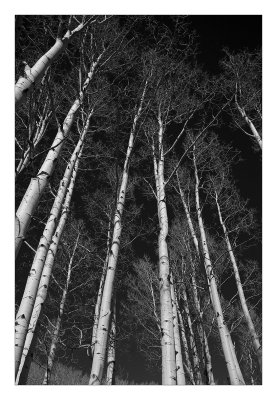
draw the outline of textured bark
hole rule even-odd
[[[158,207],[159,228],[160,227],[158,244],[159,260],[160,303],[161,307],[161,331],[162,361],[162,385],[176,385],[177,378],[176,375],[176,362],[173,323],[173,315],[171,293],[171,288],[169,262],[167,241],[168,229],[168,220],[165,196],[164,162],[163,147],[163,126],[160,114],[160,112],[158,117],[159,125],[159,130],[158,134],[159,142],[159,158],[157,163],[154,154],[154,171],[156,182],[156,187]]]
[[[36,177],[31,179],[31,181],[21,202],[16,213],[15,222],[15,257],[17,257],[19,251],[22,243],[23,242],[33,215],[39,202],[40,198],[48,183],[49,179],[55,168],[56,162],[61,152],[65,140],[69,135],[76,113],[82,103],[86,90],[93,76],[95,69],[98,64],[103,53],[102,53],[95,62],[92,63],[90,70],[78,98],[74,102],[63,123],[63,127],[59,129],[50,149]]]
[[[83,144],[89,125],[89,121],[92,114],[92,110],[87,119],[86,124],[69,162],[66,167],[64,175],[62,179],[47,222],[42,236],[40,240],[36,254],[29,275],[19,309],[16,317],[15,346],[15,369],[17,374],[19,364],[23,349],[24,342],[27,334],[28,327],[33,309],[34,304],[45,261],[55,230],[57,222],[71,177],[72,175],[73,169]]]
[[[107,357],[107,364],[106,383],[108,385],[112,385],[113,381],[114,370],[115,364],[115,347],[116,327],[116,301],[114,297],[113,304],[113,309],[111,321],[111,326],[110,331],[108,348]]]
[[[135,133],[138,120],[141,114],[148,81],[146,81],[137,112],[135,116],[130,134],[128,146],[122,175],[121,184],[117,200],[116,210],[114,220],[114,226],[112,239],[112,243],[109,255],[108,265],[103,292],[96,339],[89,385],[97,385],[102,383],[103,372],[107,348],[107,344],[109,329],[109,325],[111,314],[111,304],[115,274],[117,265],[117,261],[120,247],[120,240],[122,229],[122,218],[125,202],[126,193],[129,175],[129,166],[134,143]]]
[[[209,289],[211,300],[216,318],[220,336],[222,347],[227,368],[231,385],[245,384],[240,378],[241,374],[237,371],[235,359],[236,357],[232,349],[232,342],[230,339],[230,334],[226,325],[217,288],[217,285],[210,258],[209,253],[201,210],[199,196],[199,181],[197,168],[195,154],[194,150],[193,158],[195,173],[195,196],[196,200],[197,214],[202,246],[205,267]]]
[[[25,77],[20,77],[15,86],[15,105],[18,106],[24,102],[25,102],[27,98],[34,88],[35,84],[37,84],[43,76],[46,70],[57,57],[67,48],[68,44],[72,37],[82,30],[87,24],[81,23],[72,31],[69,29],[66,33],[63,38],[57,38],[55,43],[36,63],[28,72]]]
[[[211,385],[215,384],[212,368],[211,356],[208,341],[203,323],[203,313],[201,309],[195,276],[195,269],[191,259],[192,271],[192,277],[191,275],[192,283],[192,288],[195,307],[197,311],[199,320],[198,327],[198,332],[201,339],[202,345],[204,352],[204,363],[206,370],[208,384]],[[188,207],[186,203],[184,193],[181,187],[178,175],[178,172],[176,172],[181,199],[183,204],[188,224],[190,232],[199,260],[200,260],[200,256],[198,240],[193,225]]]
[[[242,118],[243,118],[250,129],[252,133],[253,136],[257,142],[261,150],[262,150],[262,140],[260,135],[255,127],[253,123],[247,115],[244,108],[240,106],[236,98],[236,105],[240,114],[241,114]]]
[[[108,264],[109,255],[110,251],[111,227],[111,219],[109,222],[107,240],[107,253],[106,258],[103,269],[100,281],[97,298],[94,314],[94,321],[92,334],[91,347],[91,357],[93,357],[94,353],[95,346],[99,319],[100,310],[102,299],[103,291],[105,280]]]
[[[185,333],[185,329],[182,317],[178,306],[177,308],[178,316],[179,324],[180,322],[181,336],[184,349],[185,362],[184,364],[186,368],[186,371],[192,384],[195,385],[195,379],[194,381],[193,371],[191,363],[189,356],[189,352],[188,345]]]
[[[185,385],[186,383],[184,370],[183,365],[180,336],[179,329],[179,325],[177,309],[177,299],[175,295],[174,284],[173,280],[173,276],[171,273],[171,283],[172,281],[171,288],[172,307],[173,315],[173,323],[174,337],[175,349],[176,359],[177,381],[177,385]]]
[[[200,361],[198,355],[192,324],[190,313],[188,305],[187,296],[185,288],[183,288],[182,293],[184,301],[184,310],[186,315],[187,323],[190,335],[189,337],[191,352],[192,350],[193,367],[195,376],[195,380],[197,385],[203,384],[201,375],[200,370]]]
[[[47,296],[50,280],[55,259],[59,244],[66,222],[69,212],[69,208],[73,192],[78,168],[79,160],[81,156],[81,150],[73,171],[70,183],[64,203],[60,219],[48,251],[40,281],[36,298],[25,341],[19,369],[17,376],[17,382],[21,383],[21,371],[25,369],[26,360],[28,360],[30,350],[33,344],[35,333],[37,329],[37,325],[42,308]]]
[[[215,190],[215,196],[219,219],[223,230],[226,244],[229,254],[233,269],[241,305],[244,315],[250,334],[252,341],[253,346],[257,356],[261,372],[262,372],[262,350],[258,335],[257,334],[249,311],[241,281],[239,271],[234,254],[231,244],[226,226],[223,220],[217,192]]]
[[[50,380],[52,370],[55,357],[57,344],[59,339],[60,332],[64,310],[67,298],[68,291],[71,279],[72,266],[75,254],[78,244],[80,232],[77,237],[71,257],[69,262],[66,283],[63,292],[62,297],[59,308],[59,314],[56,323],[52,338],[49,355],[47,361],[47,366],[42,385],[48,385]]]

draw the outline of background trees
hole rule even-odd
[[[25,334],[35,333],[37,337],[31,372],[35,363],[41,364],[47,383],[55,382],[55,368],[62,370],[62,365],[76,365],[87,377],[86,384],[111,384],[127,376],[129,381],[179,384],[260,383],[259,359],[261,340],[261,274],[256,249],[259,243],[259,214],[250,208],[233,175],[241,162],[238,156],[240,150],[231,143],[226,144],[225,130],[237,126],[253,136],[252,124],[260,136],[260,58],[247,53],[227,54],[221,64],[223,71],[215,77],[198,64],[195,38],[184,17],[102,17],[84,16],[71,19],[85,25],[49,67],[24,104],[17,108],[16,123],[17,168],[16,204],[21,204],[17,217],[18,257],[16,263],[16,311],[20,311],[15,325],[20,324],[20,316],[26,321]],[[43,42],[42,51],[50,46],[41,33],[43,25],[48,33],[64,22],[64,17],[23,17],[24,43],[33,43],[34,26],[38,24],[38,42]],[[24,290],[34,255],[41,265],[36,274],[30,301],[42,311],[33,333],[29,323],[33,311],[23,312],[20,304],[26,302]],[[22,56],[22,39],[16,40],[18,69]],[[65,214],[68,220],[63,232],[58,233]],[[37,48],[28,47],[34,59],[38,59]],[[48,271],[47,284],[43,280],[45,267]],[[70,207],[67,199],[69,193],[72,197]],[[78,160],[78,174],[73,174]],[[22,348],[27,346],[22,335]],[[31,374],[24,382],[32,382]],[[43,292],[43,306],[39,303]]]

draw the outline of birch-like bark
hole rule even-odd
[[[111,325],[109,337],[108,351],[107,354],[107,364],[106,383],[108,385],[112,385],[114,372],[115,362],[115,347],[116,327],[116,300],[114,297],[113,304],[113,309],[111,321]]]
[[[177,305],[178,319],[180,324],[181,336],[184,350],[185,362],[186,371],[192,384],[195,385],[195,379],[194,381],[193,371],[191,363],[189,356],[189,352],[188,345],[185,333],[185,329],[183,320],[179,308],[177,303]]]
[[[52,370],[56,351],[56,347],[59,339],[60,332],[64,310],[65,305],[66,303],[69,286],[70,285],[72,268],[73,261],[78,244],[80,233],[78,234],[69,263],[68,267],[67,278],[59,308],[59,314],[55,326],[51,343],[50,350],[47,361],[47,366],[42,385],[48,385],[50,380]]]
[[[112,244],[110,250],[108,264],[102,298],[95,346],[89,385],[97,385],[102,383],[103,372],[107,348],[107,344],[109,329],[109,325],[111,314],[111,304],[115,274],[117,265],[117,261],[120,247],[120,240],[122,229],[122,217],[124,209],[126,193],[129,175],[129,166],[134,143],[135,133],[138,120],[141,114],[148,81],[146,81],[137,112],[135,116],[130,134],[129,141],[124,164],[120,188],[117,200],[116,210],[114,220],[114,226],[112,240]]]
[[[173,323],[174,337],[175,349],[176,359],[177,381],[177,385],[185,385],[186,383],[184,370],[183,365],[180,336],[179,329],[179,325],[177,309],[177,299],[175,295],[173,276],[171,272],[171,283],[172,281],[171,288],[172,307],[173,315]]]
[[[39,285],[35,303],[30,321],[22,355],[16,381],[20,384],[22,371],[25,367],[27,361],[29,357],[30,348],[33,346],[33,342],[40,314],[48,292],[49,284],[56,255],[61,237],[62,236],[69,212],[69,208],[72,196],[78,169],[79,160],[81,156],[82,148],[81,150],[73,171],[70,183],[64,203],[60,219],[47,254],[42,274]]]
[[[182,293],[184,301],[184,309],[186,316],[190,337],[189,335],[190,346],[192,353],[193,364],[196,381],[196,384],[200,385],[203,384],[201,375],[200,370],[200,362],[197,351],[194,334],[192,326],[192,323],[189,310],[186,291],[184,287],[183,288]]]
[[[236,358],[235,353],[231,350],[232,343],[230,339],[230,334],[226,325],[224,318],[219,295],[217,289],[217,285],[210,258],[209,253],[201,210],[199,196],[199,181],[195,155],[195,146],[194,148],[193,157],[195,176],[195,193],[197,213],[199,227],[205,267],[211,300],[216,318],[218,326],[222,347],[227,368],[231,385],[245,384],[239,377],[239,375],[234,358]]]
[[[78,25],[74,30],[68,29],[66,33],[63,38],[57,38],[55,44],[37,61],[33,67],[26,71],[26,77],[20,77],[15,85],[15,105],[18,106],[24,102],[25,102],[27,98],[34,88],[35,84],[37,84],[42,78],[46,70],[55,59],[67,48],[68,44],[72,38],[74,36],[84,28],[91,21],[91,17],[86,23],[83,22]]]
[[[208,382],[209,385],[214,385],[215,383],[212,368],[211,356],[208,341],[205,330],[203,322],[203,313],[201,309],[195,276],[195,269],[191,261],[192,269],[192,274],[191,278],[192,280],[192,288],[194,301],[197,312],[199,317],[198,331],[201,339],[205,357],[204,358],[204,362],[206,370]],[[198,257],[200,260],[200,256],[198,240],[193,225],[188,207],[186,203],[184,193],[181,187],[178,175],[178,172],[176,172],[177,179],[180,193],[186,216],[189,228],[193,241],[196,251]]]
[[[229,238],[228,232],[225,224],[223,220],[217,193],[215,189],[215,197],[220,223],[224,232],[224,236],[227,247],[232,265],[236,282],[238,292],[242,308],[244,315],[250,334],[252,341],[253,346],[257,356],[261,372],[262,372],[262,350],[258,335],[257,334],[249,311],[241,281],[239,271],[234,254]]]
[[[163,127],[160,110],[158,115],[159,129],[158,135],[159,143],[159,158],[157,162],[154,154],[154,171],[156,183],[159,225],[160,228],[158,244],[159,260],[159,272],[160,294],[161,318],[161,336],[162,358],[162,385],[176,385],[176,363],[174,338],[173,317],[169,263],[167,240],[168,230],[168,222],[167,209],[165,197],[164,161],[163,146]]]
[[[36,254],[29,275],[19,309],[16,317],[15,328],[15,373],[17,374],[25,340],[35,300],[45,261],[48,251],[56,226],[57,221],[59,216],[69,183],[72,175],[73,169],[83,144],[89,126],[89,122],[92,114],[92,110],[87,119],[86,124],[69,162],[66,167],[64,175],[62,179],[47,222],[42,236],[40,240]]]
[[[100,310],[102,299],[103,291],[105,280],[108,264],[109,255],[110,251],[111,227],[111,220],[110,218],[108,227],[107,244],[107,252],[105,261],[100,281],[99,286],[94,314],[94,321],[92,333],[91,348],[91,352],[90,356],[93,358],[96,340],[97,332],[98,327]]]
[[[237,108],[242,117],[243,118],[250,129],[252,133],[253,136],[257,142],[261,150],[262,150],[262,141],[261,137],[253,123],[247,115],[244,108],[240,106],[237,100],[237,98],[235,95],[235,100]]]
[[[67,115],[63,123],[63,127],[59,129],[50,149],[36,177],[32,179],[18,208],[15,219],[15,257],[17,257],[19,250],[27,232],[32,217],[37,207],[40,198],[48,183],[49,179],[55,168],[56,162],[61,152],[65,140],[69,135],[76,113],[82,103],[86,90],[94,74],[95,69],[98,64],[103,53],[102,53],[95,62],[92,63],[91,67],[78,98],[74,102]]]

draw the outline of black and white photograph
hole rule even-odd
[[[14,345],[15,385],[212,385],[259,386],[263,385],[262,240],[262,63],[263,14],[160,14],[121,14],[69,14],[64,7],[65,14],[14,14],[15,147],[14,154],[15,231],[15,259],[14,292],[15,324]]]

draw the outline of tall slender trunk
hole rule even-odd
[[[107,359],[107,364],[106,383],[108,385],[112,385],[114,372],[115,362],[115,347],[116,327],[116,299],[114,296],[113,303],[113,308],[111,322],[111,326],[110,330],[108,346]]]
[[[59,129],[50,149],[39,171],[35,178],[32,178],[30,183],[16,212],[15,223],[15,258],[17,256],[28,229],[30,222],[39,202],[40,198],[46,187],[49,181],[49,179],[55,168],[56,162],[61,152],[64,142],[69,135],[77,111],[82,103],[86,90],[93,76],[95,69],[98,64],[103,53],[102,53],[95,62],[92,63],[91,67],[78,98],[74,102],[67,115],[63,123],[63,126]]]
[[[178,304],[177,305],[178,319],[180,324],[181,336],[184,349],[185,363],[186,371],[192,384],[195,385],[195,379],[194,381],[193,371],[191,363],[189,356],[189,352],[188,345],[185,333],[185,329],[183,321],[182,316],[179,309]]]
[[[78,234],[69,263],[68,267],[66,284],[65,285],[62,296],[59,309],[59,314],[56,323],[51,343],[50,350],[47,361],[47,368],[44,376],[43,385],[48,385],[50,380],[52,370],[56,351],[56,347],[59,339],[60,331],[64,309],[66,303],[68,291],[71,279],[72,265],[76,250],[78,245],[80,233]]]
[[[156,184],[157,201],[159,224],[160,229],[158,242],[159,262],[160,301],[161,313],[161,336],[162,358],[162,385],[176,385],[177,380],[176,373],[176,363],[174,338],[173,317],[169,263],[167,240],[168,230],[168,222],[167,209],[165,197],[164,161],[163,146],[163,126],[160,113],[160,111],[158,116],[159,128],[158,136],[159,146],[159,157],[157,162],[154,152],[153,151],[154,168],[154,172]]]
[[[251,120],[247,115],[244,108],[240,106],[236,98],[236,105],[238,110],[242,117],[243,118],[250,129],[261,150],[262,150],[262,141],[261,137],[256,128]]]
[[[25,367],[26,362],[29,358],[29,354],[37,327],[37,325],[42,308],[47,296],[49,284],[55,259],[59,244],[66,222],[69,212],[69,208],[73,192],[78,168],[79,160],[81,156],[82,148],[81,150],[73,171],[70,183],[64,203],[60,219],[48,251],[38,289],[34,306],[30,321],[28,328],[28,332],[26,337],[22,354],[16,382],[20,384],[21,378],[20,379],[21,372]]]
[[[100,309],[102,300],[103,291],[105,280],[108,264],[109,255],[110,251],[111,227],[111,219],[110,219],[108,228],[107,243],[107,252],[105,261],[99,285],[96,304],[94,314],[94,321],[92,333],[91,348],[91,357],[93,357],[94,353],[95,346],[97,334],[97,332],[99,320]]]
[[[56,223],[60,213],[62,205],[71,177],[73,169],[83,144],[89,125],[89,121],[92,114],[92,110],[87,119],[84,129],[67,166],[62,180],[61,180],[57,195],[55,199],[47,222],[42,236],[40,240],[36,254],[29,275],[19,309],[17,313],[15,325],[16,325],[15,338],[15,373],[17,374],[24,343],[27,333],[28,327],[37,293],[38,287],[45,261],[50,244],[56,227]]]
[[[15,105],[18,106],[24,102],[25,102],[27,98],[34,88],[35,84],[39,82],[46,70],[50,65],[67,47],[69,42],[76,33],[81,31],[87,24],[82,22],[74,30],[68,29],[65,35],[61,38],[57,38],[55,43],[34,65],[34,66],[27,71],[26,77],[20,77],[15,85]]]
[[[173,323],[174,337],[175,349],[176,359],[177,381],[177,385],[185,385],[186,383],[184,370],[183,365],[180,336],[179,329],[179,325],[177,309],[177,299],[175,295],[173,276],[171,272],[171,283],[172,281],[171,288],[172,307],[173,315]]]
[[[125,202],[126,193],[129,175],[129,166],[134,143],[135,133],[138,120],[141,114],[148,81],[146,81],[137,112],[135,116],[129,139],[127,151],[122,175],[121,184],[117,200],[116,210],[114,220],[114,225],[112,243],[110,250],[107,270],[103,292],[96,339],[89,385],[97,385],[102,383],[102,379],[106,353],[107,347],[107,342],[109,330],[109,325],[111,313],[111,302],[117,262],[120,246],[120,239],[122,231],[122,218]]]
[[[239,271],[234,254],[229,238],[228,232],[224,222],[222,216],[220,205],[218,199],[218,195],[215,189],[215,197],[219,218],[224,234],[225,240],[234,272],[237,288],[242,308],[244,315],[250,334],[252,341],[253,346],[255,350],[258,360],[261,372],[262,372],[262,350],[258,335],[257,334],[249,311],[241,281]]]
[[[212,368],[211,356],[208,341],[205,330],[203,322],[203,313],[201,309],[195,276],[195,268],[191,259],[192,273],[191,277],[192,281],[192,288],[194,301],[196,309],[198,314],[199,320],[198,328],[199,336],[201,340],[204,351],[204,363],[206,370],[208,384],[211,385],[215,384]],[[198,241],[191,218],[189,210],[187,205],[185,199],[184,193],[181,187],[177,170],[176,174],[180,193],[182,202],[185,212],[189,228],[193,241],[199,261],[200,261],[200,254]]]
[[[190,313],[188,305],[187,296],[185,287],[183,287],[182,293],[184,301],[184,309],[186,316],[190,337],[189,335],[190,346],[192,353],[193,364],[196,381],[196,384],[200,385],[203,384],[201,375],[200,370],[200,361],[198,355],[192,324]]]
[[[195,196],[196,200],[197,214],[202,246],[203,251],[204,261],[208,284],[212,303],[218,326],[222,347],[227,368],[230,380],[231,385],[245,384],[239,377],[239,374],[237,370],[236,365],[234,358],[237,358],[231,348],[232,344],[230,338],[230,334],[226,325],[224,318],[220,300],[217,288],[217,285],[210,258],[209,253],[202,215],[201,210],[199,196],[199,181],[195,155],[195,148],[194,146],[193,158],[195,174]]]

